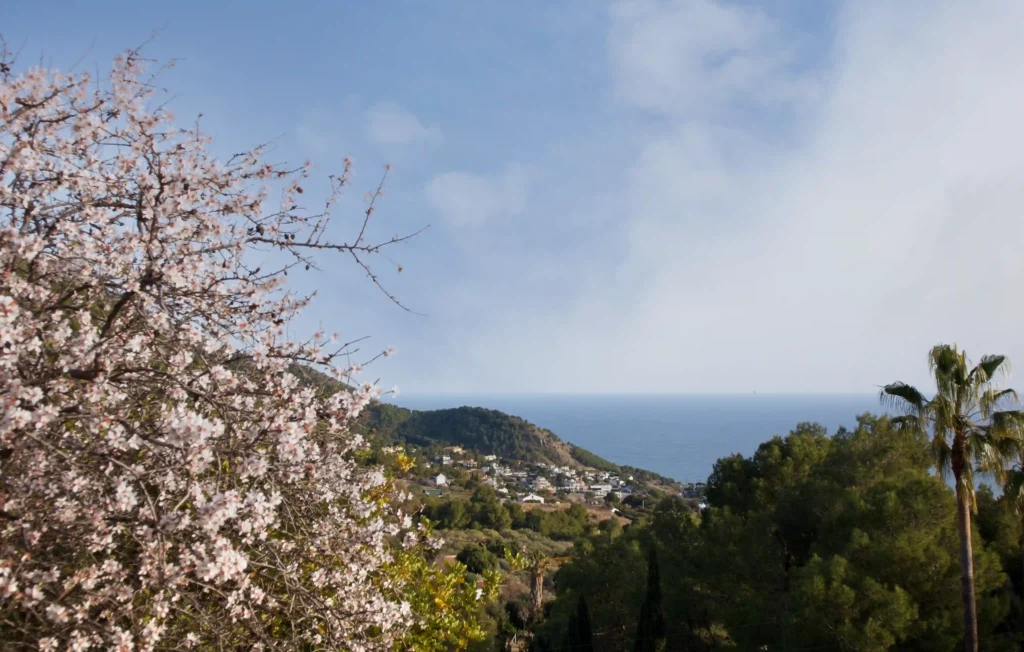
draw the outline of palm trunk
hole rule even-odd
[[[961,588],[964,609],[964,649],[968,652],[978,652],[977,618],[976,609],[973,563],[970,496],[957,478],[956,493],[958,512],[957,522],[960,541]]]
[[[543,568],[538,560],[531,570],[531,594],[533,610],[533,618],[536,623],[540,621],[543,598],[543,580],[544,582]]]

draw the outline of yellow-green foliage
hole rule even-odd
[[[396,645],[396,650],[413,650],[425,652],[446,652],[450,650],[464,650],[474,641],[482,639],[485,635],[478,618],[478,613],[482,604],[496,598],[503,575],[495,571],[485,571],[480,581],[473,580],[462,563],[454,562],[439,566],[426,557],[421,550],[411,549],[400,552],[387,570],[388,579],[395,584],[397,595],[409,604],[411,610],[418,616],[419,623]]]

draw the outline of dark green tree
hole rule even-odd
[[[975,504],[974,468],[1001,474],[1013,459],[1020,456],[1024,415],[1023,411],[999,409],[1006,403],[1016,402],[1017,396],[1013,389],[999,390],[992,383],[997,373],[1006,369],[1006,357],[1002,355],[986,355],[973,367],[965,354],[954,345],[939,344],[930,350],[928,360],[937,388],[936,394],[930,399],[914,387],[902,382],[896,382],[883,387],[880,396],[884,404],[904,413],[892,421],[899,426],[930,434],[936,470],[944,477],[952,472],[956,496],[958,533],[960,541],[961,597],[963,602],[964,644],[967,652],[978,652],[978,630],[971,520]]]
[[[468,527],[471,522],[471,515],[467,502],[462,500],[452,500],[441,505],[436,516],[436,520],[438,520],[441,527],[445,529],[463,529]]]
[[[667,498],[650,507],[647,519],[633,522],[614,537],[604,528],[576,540],[572,558],[554,577],[559,593],[537,634],[554,650],[562,649],[579,593],[586,594],[597,648],[607,650],[632,650],[645,596],[648,560],[646,551],[656,545],[667,649],[687,650],[829,649],[847,651],[954,652],[964,646],[956,500],[952,487],[935,476],[931,440],[925,433],[895,428],[889,418],[861,415],[856,430],[820,437],[820,427],[801,426],[788,436],[767,442],[752,457],[735,459],[743,473],[726,472],[727,462],[719,466],[722,504],[695,515],[682,500]],[[1021,577],[1020,521],[1006,496],[998,499],[979,486],[977,526],[973,548],[980,648],[994,652],[1020,649],[1024,610],[1009,578]]]
[[[665,639],[666,629],[662,606],[660,573],[656,553],[653,547],[648,552],[647,588],[637,627],[634,648],[635,652],[662,652],[665,648]]]
[[[486,570],[490,570],[498,567],[498,560],[496,556],[481,545],[470,545],[461,550],[456,557],[459,562],[465,565],[468,571],[477,574],[481,574]]]
[[[521,505],[517,502],[510,502],[505,506],[511,519],[511,526],[518,529],[524,527],[526,518],[526,515]]]
[[[480,485],[472,496],[470,502],[472,513],[472,520],[477,527],[499,530],[504,530],[510,528],[512,524],[512,519],[507,509],[494,489],[486,485]]]
[[[568,635],[568,647],[571,652],[593,652],[592,633],[590,617],[586,601],[582,593],[578,597],[576,613],[570,616]]]

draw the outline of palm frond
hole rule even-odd
[[[994,378],[997,373],[1001,372],[1005,374],[1009,371],[1009,365],[1006,355],[986,355],[982,357],[980,362],[971,370],[970,375],[973,377],[977,377],[984,383],[990,382]]]
[[[989,430],[1004,438],[1012,439],[1018,443],[1024,452],[1024,410],[1004,410],[991,413]]]
[[[980,428],[973,431],[966,441],[968,455],[974,466],[981,472],[993,474],[1001,485],[1005,471],[1011,461],[1019,456],[1020,450],[1019,442],[1003,437],[999,433],[984,428]]]
[[[1024,469],[1018,466],[1014,468],[1007,470],[1005,474],[1005,480],[1003,486],[1003,493],[1015,503],[1019,510],[1024,508]]]
[[[941,436],[934,436],[931,442],[932,452],[936,470],[939,476],[944,482],[948,480],[948,476],[951,470],[952,450],[946,438]]]
[[[929,353],[929,367],[935,379],[939,393],[952,398],[955,396],[957,386],[964,386],[967,377],[966,362],[966,355],[958,350],[956,345],[940,344],[933,347]]]
[[[896,410],[905,414],[913,414],[920,415],[924,412],[927,405],[927,400],[921,392],[911,385],[898,381],[884,386],[879,393],[879,399],[884,408]]]
[[[997,390],[991,388],[982,393],[979,403],[979,409],[983,416],[989,417],[992,411],[1004,402],[1010,402],[1015,405],[1019,405],[1019,398],[1015,390],[1011,389]]]
[[[945,436],[955,429],[956,420],[959,413],[955,402],[949,395],[939,393],[929,402],[929,408],[930,416],[935,426],[936,432]]]
[[[921,417],[914,415],[902,415],[890,419],[890,423],[897,432],[906,431],[919,432],[924,430],[925,423]]]

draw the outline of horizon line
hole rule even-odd
[[[444,391],[416,392],[402,390],[397,398],[413,396],[467,398],[482,397],[486,398],[495,397],[553,397],[628,396],[634,397],[651,396],[798,396],[802,397],[811,396],[859,396],[868,396],[877,397],[877,392],[810,392],[788,391],[753,391],[749,392],[727,391],[691,391],[669,392],[602,391],[594,392],[518,392],[514,391],[506,392],[497,391],[493,392],[456,392]],[[395,396],[388,399],[393,400]]]

